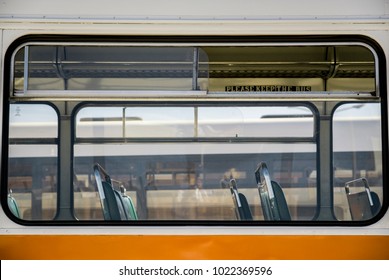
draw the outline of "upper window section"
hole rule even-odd
[[[314,115],[309,108],[302,106],[289,107],[264,105],[255,107],[243,106],[221,106],[217,107],[211,106],[190,106],[182,107],[158,106],[106,107],[84,107],[77,113],[76,138],[121,138],[125,140],[144,138],[150,139],[167,138],[183,139],[200,138],[228,138],[232,140],[237,140],[247,138],[303,138],[314,138]]]
[[[15,55],[14,91],[33,90],[146,90],[150,91],[173,90],[181,90],[185,91],[200,90],[208,86],[203,84],[202,79],[207,80],[208,76],[207,68],[208,62],[207,56],[201,49],[194,47],[139,47],[117,46],[75,46],[61,45],[49,46],[34,45],[22,47]]]
[[[57,112],[51,107],[45,104],[38,104],[34,105],[28,104],[10,104],[9,126],[10,124],[9,137],[10,139],[43,138],[54,138],[58,137],[58,119]]]
[[[177,43],[173,45],[162,44],[154,45],[152,43],[140,45],[132,44],[94,44],[58,43],[49,45],[45,43],[30,43],[19,48],[13,55],[13,79],[11,96],[41,96],[46,94],[72,96],[88,95],[99,96],[99,91],[110,92],[110,96],[145,95],[156,93],[166,95],[168,91],[172,94],[180,95],[214,93],[242,94],[270,92],[298,93],[305,92],[327,92],[370,93],[376,96],[376,58],[371,49],[362,44],[343,44],[303,45],[291,44],[287,45],[251,44],[245,46],[237,44],[229,46],[207,44],[191,46]]]

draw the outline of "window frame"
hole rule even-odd
[[[5,94],[13,92],[12,70],[12,55],[17,48],[32,42],[45,42],[49,44],[64,41],[83,44],[88,43],[98,44],[112,42],[143,45],[152,44],[186,44],[190,45],[203,44],[210,44],[231,46],[235,44],[240,45],[250,44],[267,45],[335,45],[340,44],[348,45],[352,43],[359,45],[363,45],[371,50],[375,57],[375,68],[376,73],[375,80],[377,97],[380,101],[381,109],[382,161],[383,170],[388,166],[388,134],[387,101],[386,62],[383,50],[375,41],[368,37],[359,35],[295,36],[222,36],[214,38],[204,36],[144,37],[82,36],[62,36],[30,35],[18,39],[12,43],[6,52],[4,63],[5,67],[4,78],[3,129],[2,174],[8,174],[8,152],[6,148],[8,144],[7,120],[9,97]],[[290,222],[274,222],[258,221],[250,224],[244,221],[211,223],[202,221],[187,221],[183,223],[175,221],[141,221],[140,225],[208,225],[231,225],[238,226],[242,225],[279,226],[289,225],[298,226],[318,226],[322,225],[337,226],[365,226],[377,222],[384,214],[388,207],[388,192],[386,187],[387,175],[383,173],[383,195],[384,199],[381,210],[377,216],[370,220],[361,222],[340,221],[328,221],[316,220],[305,222],[294,221]],[[56,220],[50,221],[31,221],[19,220],[12,216],[8,208],[3,206],[4,211],[13,221],[25,225],[100,225],[101,221],[89,221],[85,222]],[[259,98],[271,99],[275,98],[279,100],[286,98],[296,99],[300,101],[310,97],[314,100],[325,98],[325,95],[299,95],[298,97],[289,95],[277,95],[269,94],[264,97],[252,95],[248,98],[228,95],[228,98],[237,97],[247,101]],[[45,101],[45,96],[37,96],[36,99],[41,101],[55,104],[58,99],[65,98],[62,94],[57,95],[53,92],[48,92],[48,98],[53,95],[53,101]],[[2,205],[6,205],[5,186],[1,190]],[[128,223],[109,222],[105,221],[103,225],[117,225],[134,224],[130,222]],[[164,98],[178,100],[182,92],[175,96],[164,96]],[[322,201],[320,194],[320,182],[318,182],[318,204]],[[198,99],[198,93],[189,95],[188,99]],[[7,179],[2,176],[2,185],[7,186]],[[159,93],[154,92],[144,96],[145,99]],[[85,93],[79,100],[85,99],[91,93]],[[60,120],[59,127],[61,132],[63,127]],[[114,97],[119,99],[124,98],[122,95]],[[217,98],[227,98],[217,94]],[[211,100],[216,97],[209,95]],[[340,95],[333,98],[343,98]],[[328,180],[333,181],[333,175]],[[100,96],[96,99],[105,99]]]

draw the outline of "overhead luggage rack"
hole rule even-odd
[[[377,88],[376,73],[377,65],[375,56],[370,49],[361,44],[339,44],[307,45],[285,44],[263,45],[259,44],[226,46],[222,45],[206,45],[196,44],[192,46],[176,44],[172,45],[149,45],[141,46],[129,44],[97,44],[87,43],[83,45],[73,43],[30,43],[19,48],[13,56],[13,71],[11,96],[26,97],[49,95],[79,96],[88,95],[88,91],[101,92],[117,92],[109,95],[117,96],[130,95],[152,95],[158,91],[162,97],[171,91],[179,95],[200,95],[194,92],[205,92],[209,94],[223,92],[298,92],[308,92],[314,96],[319,92],[343,92],[350,96],[362,95],[366,92],[375,93]],[[281,90],[266,90],[267,87],[274,88],[281,88]]]

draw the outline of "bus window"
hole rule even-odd
[[[387,145],[382,118],[385,114],[382,104],[386,102],[383,80],[380,73],[382,52],[365,40],[345,41],[315,38],[295,41],[288,37],[276,42],[268,42],[269,38],[253,38],[253,42],[231,38],[225,42],[208,38],[174,38],[174,43],[156,38],[142,42],[140,38],[122,38],[116,42],[104,42],[104,37],[96,41],[40,41],[35,37],[8,51],[5,61],[11,70],[8,81],[9,97],[3,102],[10,121],[3,124],[9,141],[3,145],[8,154],[4,164],[9,176],[2,179],[21,207],[21,219],[26,220],[47,220],[72,221],[80,223],[106,219],[93,168],[98,164],[108,173],[114,187],[128,195],[135,206],[138,220],[129,222],[140,224],[144,221],[191,221],[204,221],[234,225],[238,218],[229,187],[235,181],[237,192],[246,198],[253,223],[262,222],[264,218],[255,171],[260,163],[266,164],[271,180],[277,182],[285,196],[292,223],[322,221],[338,224],[355,220],[350,206],[348,193],[360,192],[367,187],[382,202],[384,197],[383,180],[383,147]]]
[[[357,184],[359,178],[365,179],[371,192],[375,193],[381,202],[383,201],[382,162],[382,145],[381,122],[381,113],[380,104],[376,103],[350,103],[341,105],[336,108],[333,117],[333,167],[334,177],[333,181],[334,189],[334,198],[335,214],[339,220],[351,220],[351,215],[349,202],[347,196],[346,190],[352,193],[358,193],[365,192],[365,185],[360,182]],[[347,184],[351,181],[355,182],[355,184]]]
[[[367,47],[356,45],[305,45],[297,46],[287,45],[261,46],[206,46],[196,47],[174,46],[117,46],[108,44],[88,45],[59,43],[52,45],[42,45],[36,44],[23,46],[14,55],[12,94],[16,96],[81,96],[134,96],[148,94],[167,95],[176,94],[198,94],[202,93],[227,94],[269,92],[286,92],[295,94],[301,92],[374,92],[376,88],[374,55]]]
[[[10,121],[9,132],[8,188],[17,202],[19,208],[20,218],[26,220],[49,220],[53,219],[56,213],[57,181],[57,169],[58,150],[57,146],[58,132],[58,117],[56,112],[51,106],[44,104],[33,104],[18,103],[10,105],[9,123]]]
[[[218,106],[190,105],[182,107],[166,104],[162,106],[85,106],[80,109],[75,117],[76,123],[76,136],[74,150],[75,172],[81,187],[74,190],[76,216],[81,220],[103,219],[94,178],[88,176],[95,161],[103,167],[114,181],[121,182],[134,202],[140,219],[148,220],[235,220],[235,216],[228,181],[232,178],[238,182],[240,192],[245,193],[256,220],[263,220],[254,173],[257,164],[262,161],[267,161],[274,179],[283,185],[294,220],[308,220],[314,217],[316,209],[316,182],[309,179],[310,172],[316,169],[315,115],[310,107],[290,103],[269,107],[265,103],[250,106],[223,104]]]
[[[223,107],[219,106],[199,107],[154,107],[149,106],[123,107],[103,107],[85,107],[77,113],[76,138],[179,138],[216,138],[231,137],[235,138],[274,137],[314,137],[314,125],[312,112],[309,108],[302,106],[289,107],[281,106],[239,107],[235,106]],[[284,131],[287,123],[291,124],[295,130]]]

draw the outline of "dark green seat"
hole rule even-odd
[[[252,214],[247,199],[245,195],[241,193],[239,193],[239,197],[241,202],[242,208],[242,216],[241,220],[253,220]]]
[[[279,214],[281,222],[282,221],[289,221],[291,220],[291,216],[288,207],[287,202],[284,195],[283,191],[281,187],[277,182],[273,181],[271,181],[274,194],[275,198],[275,202],[278,209]]]
[[[103,214],[105,220],[136,220],[138,219],[134,205],[130,197],[126,195],[124,187],[120,186],[120,191],[115,189],[112,184],[112,181],[110,177],[103,168],[99,165],[95,163],[94,169],[94,173],[98,190],[99,195],[101,202]]]
[[[19,208],[17,202],[13,196],[11,190],[7,197],[8,206],[13,215],[17,217],[18,218],[20,218],[20,213]]]
[[[266,164],[263,162],[261,162],[255,172],[256,182],[257,180],[259,194],[261,202],[261,206],[265,220],[274,221],[290,221],[291,217],[287,203],[282,189],[280,185],[276,182],[271,180]]]
[[[376,192],[371,191],[371,196],[373,204],[371,207],[372,213],[373,218],[375,216],[376,216],[381,208],[381,205],[380,200]]]
[[[230,189],[234,203],[236,211],[237,218],[240,220],[253,220],[252,214],[248,203],[247,199],[243,193],[238,192],[237,185],[235,179],[231,179],[229,183],[230,187]]]
[[[138,220],[138,218],[136,210],[133,202],[130,196],[126,195],[126,191],[124,187],[122,186],[120,187],[123,206],[125,210],[124,212],[125,212],[127,219],[128,220]]]

